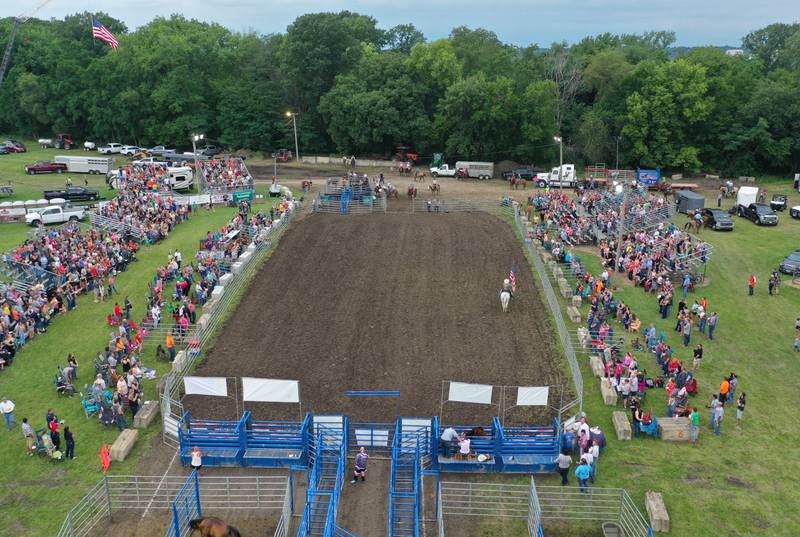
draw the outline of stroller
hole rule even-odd
[[[58,367],[58,373],[54,378],[53,382],[56,387],[58,395],[65,396],[71,397],[77,393],[70,379],[64,373],[62,369]]]

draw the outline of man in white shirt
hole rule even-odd
[[[440,450],[443,456],[447,458],[451,457],[454,450],[454,442],[460,440],[457,431],[452,427],[446,427],[444,430],[440,438]]]
[[[600,452],[599,442],[596,440],[594,440],[588,452],[591,456],[592,460],[590,463],[592,473],[591,474],[591,482],[594,484],[597,473],[597,462],[599,458]]]
[[[2,413],[6,426],[8,430],[12,430],[14,423],[14,415],[15,405],[12,401],[2,397],[2,401],[0,401],[0,413]]]

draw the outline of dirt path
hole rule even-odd
[[[352,476],[352,459],[345,475],[347,479],[343,487],[337,520],[337,524],[351,533],[359,537],[380,537],[387,535],[388,521],[390,477],[390,461],[386,460],[369,461],[368,474],[365,482],[350,483]]]

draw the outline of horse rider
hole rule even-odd
[[[507,278],[505,279],[504,279],[502,287],[500,293],[504,292],[508,292],[510,295],[512,299],[513,297],[513,292],[511,284],[509,279]]]

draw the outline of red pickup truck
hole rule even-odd
[[[25,172],[31,175],[41,173],[61,173],[67,171],[67,165],[63,163],[42,162],[31,164],[25,166]]]

